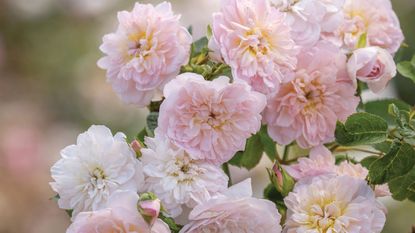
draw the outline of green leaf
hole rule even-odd
[[[205,49],[207,54],[208,49],[207,51],[208,40],[207,37],[203,37],[193,43],[191,47],[191,58],[192,58],[199,54],[203,52],[202,50]]]
[[[366,113],[355,113],[348,118],[345,123],[337,122],[335,133],[336,141],[341,145],[349,146],[360,145],[369,145],[383,142],[387,139],[388,129],[387,122],[378,116],[372,114]]]
[[[264,188],[263,194],[264,198],[269,200],[277,204],[278,203],[284,205],[284,200],[283,202],[284,197],[275,187],[271,182],[270,185],[269,183],[265,189]]]
[[[261,129],[259,132],[260,139],[263,146],[264,150],[266,154],[270,159],[271,161],[275,161],[277,156],[276,144],[270,137],[267,132],[267,128],[264,124],[261,128]]]
[[[369,179],[372,184],[382,184],[391,180],[397,177],[404,175],[410,171],[415,164],[415,152],[411,145],[406,143],[402,144],[396,141],[392,146],[390,151],[383,157],[379,158],[370,165],[369,170]]]
[[[408,198],[409,199],[413,201],[415,201],[415,192],[412,188],[414,184],[415,180],[415,166],[413,166],[411,170],[407,173],[404,175],[395,178],[388,183],[391,192],[394,199],[402,201]]]
[[[372,101],[365,103],[365,111],[369,113],[374,114],[381,117],[388,122],[389,125],[396,125],[395,118],[390,115],[388,111],[388,108],[390,104],[395,104],[399,110],[404,110],[408,111],[412,108],[411,107],[410,105],[400,100],[396,99],[385,99],[381,100],[378,100]]]
[[[351,163],[356,164],[357,162],[357,161],[346,154],[337,154],[339,155],[335,155],[335,164],[337,165],[344,161],[347,161]]]
[[[154,136],[154,130],[157,128],[158,124],[158,119],[159,113],[157,112],[150,112],[146,119],[147,125],[147,130],[148,128],[147,134],[150,136]]]
[[[364,167],[368,169],[370,168],[370,167],[373,163],[374,162],[380,157],[377,156],[368,156],[366,157],[360,161],[360,164]]]
[[[237,152],[233,158],[229,161],[229,164],[234,165],[240,167],[244,167],[248,169],[249,170],[253,168],[258,164],[261,159],[264,149],[263,145],[262,145],[259,133],[252,136],[248,139],[246,143],[245,150],[241,152]]]
[[[212,36],[214,34],[212,32],[212,28],[210,24],[207,26],[207,37],[208,41]]]
[[[379,151],[384,153],[388,153],[390,150],[392,143],[387,141],[384,142],[372,145],[373,148]]]
[[[147,135],[148,137],[147,131],[147,130],[148,129],[144,128],[136,135],[136,139],[140,141],[140,142],[144,142],[144,139]]]
[[[415,54],[411,61],[402,61],[397,64],[397,69],[400,74],[405,77],[410,79],[415,82]]]
[[[284,197],[278,191],[272,183],[271,183],[267,185],[267,186],[264,190],[263,194],[265,199],[267,199],[275,203],[277,207],[278,211],[282,216],[282,222],[284,222],[285,217],[287,209],[287,208],[284,202]]]
[[[172,233],[179,233],[179,232],[183,226],[180,225],[175,222],[173,218],[165,216],[163,213],[160,213],[159,218],[168,225]]]

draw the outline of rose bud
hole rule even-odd
[[[272,170],[268,170],[269,175],[272,183],[277,190],[284,196],[287,196],[289,192],[291,192],[294,186],[295,182],[293,178],[278,164],[277,163],[273,166]]]
[[[133,140],[130,144],[131,147],[135,152],[137,156],[137,157],[141,157],[141,150],[143,147],[143,145],[137,140]]]
[[[389,52],[379,47],[368,47],[355,50],[351,56],[348,61],[347,68],[349,76],[354,80],[357,79],[361,81],[366,83],[371,91],[375,93],[378,93],[384,89],[389,81],[396,75],[396,66],[394,62],[393,58]]]
[[[154,224],[158,217],[161,209],[161,203],[159,199],[152,193],[145,193],[140,195],[140,198],[138,204],[138,209],[140,213],[144,219],[150,226]]]

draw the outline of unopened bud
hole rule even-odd
[[[269,170],[269,174],[271,181],[276,189],[284,196],[287,196],[289,192],[291,192],[294,186],[295,182],[293,178],[278,164],[277,163],[273,166],[272,170]]]
[[[137,157],[141,157],[141,150],[143,147],[141,143],[137,140],[133,140],[130,145],[131,147],[135,152],[137,156]]]
[[[152,193],[145,193],[141,195],[138,204],[138,209],[140,213],[144,219],[150,226],[154,224],[158,217],[161,209],[161,203],[159,199]]]

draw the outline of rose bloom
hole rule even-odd
[[[111,233],[115,232],[122,233],[130,233],[134,232],[147,233],[169,233],[171,232],[168,226],[164,222],[159,219],[156,220],[153,225],[148,225],[144,219],[139,213],[137,209],[137,203],[139,199],[138,195],[134,192],[124,191],[117,191],[110,197],[108,207],[97,211],[85,212],[80,213],[69,227],[66,233]]]
[[[180,233],[198,233],[202,232],[207,233],[229,232],[260,233],[281,233],[281,228],[280,223],[281,217],[274,203],[268,200],[253,198],[251,188],[250,179],[249,179],[230,188],[223,195],[219,195],[202,204],[197,205],[191,212],[189,216],[190,223],[183,227]]]
[[[211,81],[205,81],[201,75],[190,73],[183,73],[167,84],[164,90],[165,99],[160,108],[160,113],[158,121],[159,126],[158,130],[168,138],[175,144],[187,151],[192,159],[209,161],[217,165],[228,161],[236,152],[245,148],[246,139],[259,130],[261,125],[261,113],[266,104],[266,100],[265,96],[257,92],[251,90],[250,86],[243,82],[229,83],[229,78],[223,76]]]
[[[356,110],[359,100],[355,95],[355,87],[352,81],[348,76],[346,70],[346,57],[335,47],[327,42],[319,42],[316,46],[309,50],[304,52],[299,55],[299,62],[293,79],[281,85],[280,91],[270,96],[268,100],[268,104],[264,113],[264,120],[268,125],[268,133],[276,142],[286,145],[296,140],[299,146],[303,148],[310,148],[333,140],[336,123],[338,120],[343,121]]]
[[[110,195],[118,190],[124,190],[136,192],[141,190],[144,185],[144,176],[141,163],[136,157],[135,152],[131,149],[126,141],[126,137],[123,133],[118,133],[113,136],[110,130],[104,126],[91,126],[88,131],[79,135],[77,140],[77,144],[68,146],[61,151],[62,158],[51,167],[51,174],[54,181],[50,183],[53,190],[59,194],[58,204],[61,209],[73,209],[72,217],[75,217],[79,212],[103,209],[107,206],[108,199]]]
[[[119,26],[116,32],[103,36],[103,43],[99,49],[107,55],[98,61],[99,67],[107,70],[107,79],[111,84],[114,90],[124,102],[134,104],[141,107],[148,105],[155,94],[161,91],[164,85],[178,74],[180,67],[188,62],[192,38],[186,29],[179,24],[179,20],[180,16],[173,14],[170,3],[164,2],[154,7],[149,4],[142,4],[136,3],[132,12],[123,11],[118,13]]]
[[[377,93],[383,90],[391,79],[396,75],[396,66],[392,56],[386,50],[379,47],[367,47],[355,50],[350,58],[349,58],[347,66],[349,75],[354,79],[358,78],[357,79],[368,84],[369,89],[375,93]]]
[[[358,179],[348,176],[337,176],[323,175],[321,176],[307,178],[296,183],[294,189],[284,200],[287,207],[287,219],[284,228],[284,233],[307,232],[330,232],[377,233],[381,232],[386,220],[382,205],[377,201],[373,192],[364,180]]]
[[[146,189],[156,194],[160,199],[167,210],[169,215],[173,217],[179,216],[182,212],[184,207],[192,208],[197,204],[208,200],[213,195],[221,191],[226,190],[228,182],[228,178],[224,172],[218,167],[204,161],[191,159],[189,155],[182,149],[173,144],[166,138],[159,134],[156,129],[156,134],[155,138],[145,137],[145,143],[148,148],[141,149],[146,185]]]
[[[361,36],[366,33],[367,37],[367,46],[377,46],[385,49],[390,53],[395,53],[399,48],[404,39],[404,36],[401,30],[398,18],[392,8],[390,0],[346,0],[343,10],[345,18],[341,26],[332,33],[329,34],[328,38],[334,39],[335,43],[340,46],[342,46],[347,50],[352,51],[357,48],[357,44]]]
[[[286,15],[286,20],[292,29],[292,36],[295,42],[305,48],[311,47],[317,43],[322,32],[331,32],[339,27],[343,20],[343,15],[342,8],[345,0],[271,0],[271,4]]]
[[[285,24],[285,19],[282,13],[271,7],[267,0],[224,0],[222,3],[221,11],[213,14],[213,21],[212,26],[214,39],[221,52],[223,59],[232,69],[233,78],[247,81],[255,90],[266,94],[276,91],[279,85],[280,81],[284,78],[284,74],[295,68],[296,62],[296,55],[298,51],[290,33],[290,27]]]
[[[287,172],[291,176],[296,180],[301,180],[305,178],[312,177],[325,174],[333,174],[341,176],[348,176],[365,180],[368,174],[368,170],[360,164],[354,164],[346,160],[341,162],[338,166],[335,163],[335,158],[332,154],[325,146],[319,146],[311,149],[309,157],[299,158],[297,163],[289,165],[283,165],[283,167]],[[383,185],[376,185],[374,190],[376,197],[391,196],[387,183]]]

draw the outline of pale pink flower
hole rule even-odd
[[[343,10],[344,14],[344,21],[340,27],[331,33],[327,34],[340,46],[342,46],[347,50],[352,51],[357,48],[357,45],[360,37],[366,33],[367,37],[367,46],[378,46],[385,49],[390,53],[395,53],[399,48],[404,38],[404,36],[401,30],[398,18],[392,8],[390,0],[346,0]]]
[[[315,45],[318,41],[322,32],[332,31],[338,28],[343,21],[343,15],[342,8],[345,0],[271,0],[271,2],[279,11],[283,12],[286,17],[286,22],[292,27],[292,36],[295,42],[305,48]]]
[[[229,232],[260,233],[258,232],[277,233],[281,233],[281,228],[280,223],[281,217],[274,203],[267,200],[254,198],[252,196],[250,180],[247,180],[232,187],[222,195],[214,197],[208,201],[197,206],[192,210],[189,216],[190,223],[184,226],[180,233],[198,233],[202,232],[206,233]]]
[[[50,183],[53,190],[59,194],[58,204],[61,209],[73,209],[72,215],[73,219],[79,212],[94,211],[107,207],[108,200],[113,193],[121,190],[136,192],[143,190],[144,182],[144,176],[142,164],[136,157],[137,156],[126,141],[126,136],[120,132],[113,135],[110,129],[101,125],[99,126],[93,125],[85,132],[79,135],[76,144],[65,147],[61,152],[61,159],[54,164],[51,168],[51,175],[54,181]]]
[[[251,90],[250,86],[243,82],[229,83],[229,78],[223,76],[211,81],[205,81],[202,76],[191,73],[186,73],[180,75],[165,86],[164,93],[165,99],[160,108],[160,113],[158,121],[159,125],[157,130],[162,134],[166,135],[173,143],[186,150],[193,159],[210,161],[217,165],[230,160],[236,151],[244,150],[246,139],[257,132],[261,125],[261,113],[265,106],[266,102],[265,96],[257,92]]]
[[[68,229],[66,233],[84,233],[88,232],[103,233],[113,233],[111,232],[128,233],[136,232],[145,233],[170,233],[169,227],[162,221],[158,219],[153,225],[146,224],[146,222],[137,210],[138,195],[134,192],[122,191],[118,191],[111,196],[109,203],[108,208],[90,212],[81,212],[75,219]]]
[[[295,68],[296,62],[296,55],[298,51],[290,33],[290,27],[285,24],[285,20],[283,14],[276,9],[271,7],[267,0],[224,0],[222,3],[221,11],[213,14],[213,22],[212,26],[214,39],[219,47],[224,60],[232,69],[232,74],[235,79],[241,79],[247,81],[255,90],[266,94],[276,91],[279,85],[280,81],[284,78],[284,74]]]
[[[339,176],[324,175],[303,179],[295,185],[294,189],[284,200],[287,207],[287,219],[284,228],[284,233],[307,232],[330,232],[377,233],[381,232],[384,226],[386,219],[383,207],[376,199],[374,193],[364,180],[358,179],[348,176]]]
[[[143,163],[144,171],[145,175],[146,189],[156,194],[158,198],[162,201],[164,207],[170,216],[175,217],[179,216],[182,212],[184,207],[192,208],[199,203],[206,201],[216,194],[227,189],[228,178],[221,168],[205,161],[191,159],[189,154],[172,143],[156,131],[155,138],[146,137],[145,140],[147,147],[141,150],[142,155],[141,159]]]
[[[291,176],[296,180],[301,180],[305,178],[312,177],[325,174],[331,174],[341,176],[348,176],[360,179],[365,180],[368,174],[368,170],[360,164],[355,164],[350,162],[346,160],[342,162],[338,165],[335,164],[335,158],[332,154],[326,147],[322,146],[318,146],[310,150],[309,157],[299,158],[297,163],[289,165],[284,165],[283,167],[287,172]],[[376,197],[390,196],[391,195],[387,184],[383,185],[376,185],[374,190]]]
[[[384,89],[388,83],[396,74],[396,66],[393,58],[388,51],[379,47],[368,47],[355,50],[352,55],[349,59],[347,64],[348,72],[351,78],[357,79],[368,84],[369,89],[375,93],[377,93]]]
[[[173,14],[170,3],[164,2],[154,7],[149,4],[142,4],[136,3],[131,12],[123,11],[118,13],[119,26],[116,32],[104,36],[103,43],[99,49],[107,55],[98,61],[98,65],[102,68],[107,70],[107,76],[108,80],[112,85],[114,90],[121,98],[124,102],[135,104],[141,107],[148,105],[156,92],[161,91],[164,85],[178,74],[181,66],[187,63],[188,61],[192,39],[187,30],[179,24],[179,20],[180,16]]]
[[[323,146],[319,146],[311,149],[309,157],[299,158],[298,163],[290,165],[289,166],[285,165],[283,167],[288,173],[291,176],[296,180],[299,180],[306,177],[317,176],[323,174],[332,173],[336,173],[335,158],[327,148]]]
[[[295,140],[303,148],[310,148],[333,140],[336,123],[338,120],[343,121],[354,112],[360,100],[355,95],[355,87],[351,79],[347,76],[346,69],[346,57],[334,46],[326,42],[320,42],[316,46],[309,50],[304,52],[299,55],[299,62],[293,79],[281,85],[279,92],[270,96],[264,115],[264,120],[268,125],[268,133],[276,142],[286,145]]]

